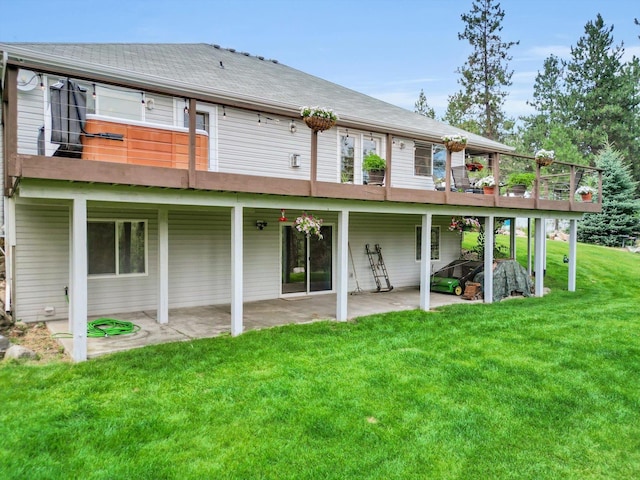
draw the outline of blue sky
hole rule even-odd
[[[470,51],[469,45],[456,37],[465,28],[460,16],[471,9],[472,0],[341,0],[226,0],[127,0],[96,1],[88,0],[0,0],[0,15],[3,19],[0,35],[1,42],[119,42],[210,43],[278,60],[287,65],[411,110],[422,88],[438,116],[445,112],[448,96],[459,90],[457,68],[463,65]],[[607,25],[613,25],[615,44],[623,42],[629,59],[633,53],[640,57],[640,28],[633,23],[634,17],[640,19],[640,3],[636,0],[501,0],[501,6],[505,13],[502,36],[505,41],[521,41],[510,50],[513,57],[510,66],[514,73],[505,109],[512,116],[531,113],[525,102],[532,97],[535,74],[542,69],[544,59],[552,53],[567,59],[570,49],[584,33],[584,25],[601,13]]]

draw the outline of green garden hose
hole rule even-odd
[[[130,322],[108,318],[100,318],[87,323],[87,337],[105,337],[135,333],[140,330],[141,327]]]
[[[87,338],[106,337],[135,333],[139,331],[141,327],[131,322],[107,318],[100,318],[87,323]],[[52,338],[73,338],[72,334],[68,332],[60,332],[52,335]]]

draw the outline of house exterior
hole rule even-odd
[[[154,309],[159,323],[169,322],[169,308],[230,303],[232,335],[242,333],[243,302],[292,296],[336,294],[336,320],[347,320],[349,292],[356,288],[356,278],[363,289],[377,288],[364,245],[380,245],[393,287],[420,286],[420,307],[429,310],[429,274],[460,256],[460,235],[448,229],[452,216],[475,216],[485,223],[489,243],[496,218],[528,218],[536,224],[535,268],[544,270],[544,220],[562,217],[570,222],[571,246],[568,290],[575,290],[575,225],[585,212],[600,212],[601,204],[581,202],[572,192],[588,180],[601,185],[598,170],[557,162],[552,169],[538,166],[533,157],[516,156],[510,147],[460,130],[261,57],[208,44],[0,44],[2,97],[0,142],[7,287],[5,309],[24,322],[68,319],[74,339],[73,359],[85,360],[87,316]],[[529,171],[536,175],[532,194],[516,197],[505,187],[484,196],[461,187],[476,173],[464,167],[472,159],[503,184],[510,172]],[[305,104],[331,107],[339,116],[336,126],[323,132],[309,129],[299,114]],[[361,161],[371,151],[387,159],[384,183],[370,183]],[[295,219],[305,212],[323,219],[322,238],[305,236],[295,228]],[[465,150],[455,153],[444,148],[442,135],[463,134],[469,139]],[[492,268],[485,268],[485,284],[490,291]],[[543,276],[536,277],[536,294],[542,295]],[[493,265],[493,253],[486,249],[485,266]]]

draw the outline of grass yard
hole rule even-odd
[[[578,292],[567,293],[567,265],[561,261],[569,245],[549,241],[546,285],[553,289],[549,296],[484,305],[461,304],[430,312],[411,311],[372,316],[348,323],[322,322],[183,343],[160,345],[104,357],[80,364],[52,363],[44,365],[7,363],[0,365],[0,478],[7,479],[145,479],[490,479],[640,479],[640,255],[608,248],[578,245]],[[519,253],[525,254],[524,241],[518,242]]]

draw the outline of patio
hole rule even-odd
[[[140,327],[139,331],[133,334],[101,338],[88,338],[88,358],[93,358],[103,355],[156,344],[191,340],[201,338],[208,338],[230,333],[231,318],[229,305],[213,305],[207,306],[171,309],[169,313],[169,322],[165,324],[157,324],[155,310],[101,316],[88,318],[91,320],[106,317],[129,321]],[[300,324],[323,320],[335,320],[336,294],[282,298],[256,302],[248,302],[244,304],[244,331],[255,330],[289,324]],[[415,288],[405,288],[381,293],[363,292],[349,296],[349,319],[372,314],[415,309],[419,307],[419,290]],[[432,309],[443,305],[469,302],[456,296],[432,292],[430,299]],[[65,319],[47,322],[48,327],[52,334],[60,335],[69,332],[69,324]],[[67,352],[71,352],[73,347],[73,338],[57,338]]]

